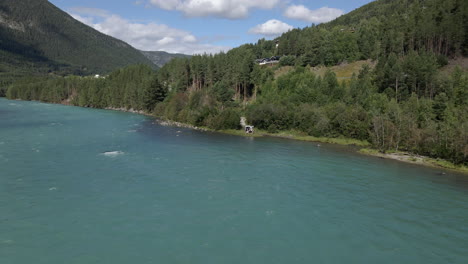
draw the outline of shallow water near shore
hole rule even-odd
[[[149,117],[128,113],[30,102],[12,101],[0,98],[0,264],[123,263],[425,263],[468,263],[468,176],[424,167],[360,155],[345,147],[272,138],[246,138],[158,125]]]

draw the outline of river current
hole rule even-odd
[[[0,99],[0,264],[177,263],[256,263],[468,263],[468,176],[355,154],[352,148],[272,138],[247,138],[159,125],[151,118],[130,113]]]

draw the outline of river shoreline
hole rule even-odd
[[[435,168],[448,170],[468,175],[468,167],[464,166],[458,166],[448,161],[441,159],[430,158],[430,157],[413,154],[406,152],[394,151],[390,151],[386,153],[379,152],[378,150],[365,148],[358,151],[358,153],[366,155],[371,156],[377,157],[385,159],[390,159],[411,164],[420,165]]]
[[[212,132],[245,137],[273,137],[285,139],[302,141],[320,143],[334,144],[348,146],[360,147],[360,149],[355,152],[359,154],[393,160],[423,166],[452,171],[468,175],[468,167],[464,166],[458,166],[448,161],[440,159],[436,159],[424,156],[403,152],[392,152],[382,153],[377,150],[369,148],[370,142],[353,139],[343,138],[335,138],[317,137],[309,136],[297,131],[281,131],[277,133],[269,133],[269,132],[257,129],[254,134],[247,134],[242,130],[228,129],[230,130],[216,130],[205,127],[199,127],[185,123],[164,119],[150,113],[140,110],[111,107],[102,108],[108,110],[133,113],[143,115],[148,117],[155,118],[157,123],[163,126],[181,127],[206,132]],[[62,102],[58,104],[73,106],[73,105]],[[20,99],[19,99],[14,100],[25,101]],[[85,107],[89,109],[94,107]],[[3,97],[8,100],[10,99]]]
[[[285,139],[319,143],[333,144],[352,147],[358,147],[356,153],[364,155],[393,160],[416,165],[447,170],[468,175],[468,167],[462,166],[458,166],[446,160],[430,158],[430,157],[413,154],[406,152],[394,152],[390,151],[386,153],[382,153],[377,150],[369,148],[370,144],[369,142],[352,139],[342,138],[332,138],[308,136],[296,131],[281,131],[278,133],[269,133],[258,129],[254,134],[247,134],[242,130],[236,130],[232,129],[228,130],[215,130],[204,127],[198,127],[188,124],[172,121],[164,120],[166,121],[158,120],[158,123],[165,126],[172,126],[188,128],[202,131],[206,131],[231,135],[245,137],[272,137]]]

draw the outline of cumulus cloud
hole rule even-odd
[[[103,33],[125,41],[137,49],[148,51],[164,51],[174,53],[194,54],[207,53],[217,53],[221,51],[226,51],[230,49],[229,47],[219,46],[208,43],[204,43],[191,33],[186,31],[170,27],[164,24],[158,24],[153,22],[147,23],[136,23],[114,14],[111,14],[104,10],[78,8],[70,9],[70,15],[79,21]]]
[[[254,34],[269,36],[277,36],[294,28],[290,25],[278,20],[274,19],[273,19],[261,24],[260,24],[254,27],[249,30],[249,33]]]
[[[318,8],[320,9],[311,10],[306,7],[302,5],[290,5],[286,10],[283,15],[289,18],[301,20],[314,23],[321,23],[328,22],[344,14],[344,11],[339,9],[326,7]]]
[[[74,14],[78,13],[79,14],[83,14],[89,16],[106,17],[110,15],[112,15],[106,10],[96,8],[80,7],[74,7],[69,9],[70,13],[74,13]]]
[[[93,17],[89,17],[83,16],[76,14],[70,14],[73,18],[87,25],[92,26],[94,21],[94,18]]]
[[[279,4],[281,0],[149,0],[150,4],[166,10],[174,10],[179,11],[190,17],[203,17],[210,16],[231,19],[238,19],[247,17],[251,9],[271,9]]]

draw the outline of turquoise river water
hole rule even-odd
[[[0,264],[175,263],[253,263],[464,263],[468,263],[468,176],[437,170],[359,155],[350,148],[271,138],[246,138],[158,125],[149,117],[121,112],[0,99]]]

